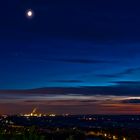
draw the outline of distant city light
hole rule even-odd
[[[104,134],[105,137],[107,137],[107,134]]]
[[[51,117],[55,117],[57,115],[53,114],[48,115]]]
[[[113,136],[113,140],[116,140],[117,139],[116,136]]]

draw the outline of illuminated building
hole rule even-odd
[[[24,116],[29,117],[33,116],[34,117],[41,117],[43,115],[41,114],[37,114],[36,112],[37,108],[34,108],[32,112],[29,114],[24,114]]]
[[[46,116],[55,117],[57,115],[55,114],[48,114],[50,115],[43,114],[39,113],[41,114],[36,113],[37,109],[38,108],[34,108],[31,113],[28,114],[24,114],[23,116],[28,117],[39,117]],[[22,116],[22,115],[21,114],[21,116]]]

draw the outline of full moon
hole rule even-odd
[[[32,18],[33,16],[33,11],[31,10],[27,10],[26,14],[28,18]]]
[[[32,16],[32,11],[28,11],[27,15],[28,13],[28,16]]]

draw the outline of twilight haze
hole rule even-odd
[[[6,0],[0,3],[0,16],[1,20],[0,25],[0,114],[12,114],[29,112],[35,107],[39,108],[39,112],[50,113],[55,113],[60,114],[64,113],[81,114],[140,114],[140,29],[140,14],[139,1],[134,2],[117,0],[118,1],[107,0],[109,1],[101,0],[46,0],[18,0],[6,1]],[[27,16],[29,9],[31,13]]]

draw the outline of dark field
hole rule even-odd
[[[136,116],[130,115],[132,116],[124,115],[111,116],[103,115],[70,115],[66,116],[1,116],[0,123],[1,127],[0,134],[0,140],[54,140],[139,140],[140,138],[140,116]]]

